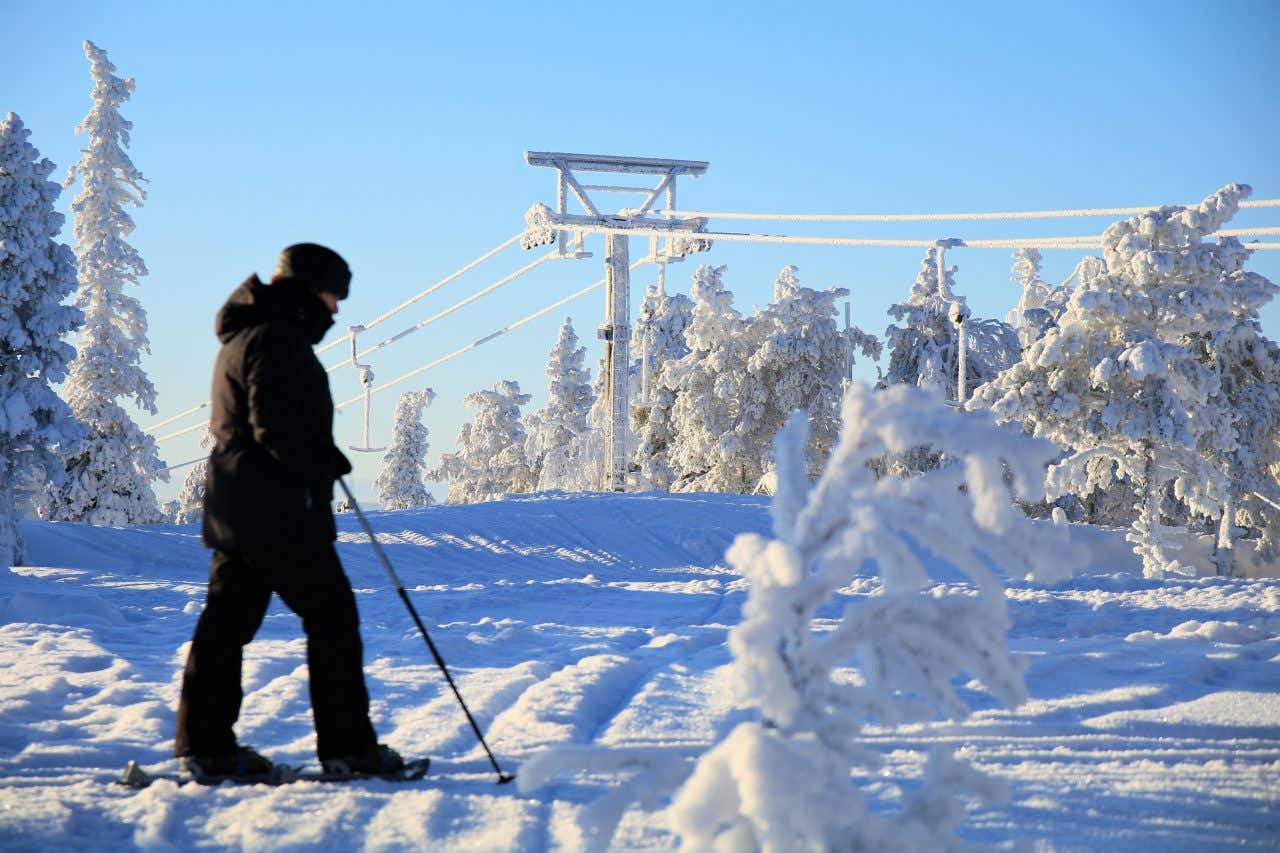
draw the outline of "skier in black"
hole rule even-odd
[[[305,243],[286,247],[269,286],[253,275],[233,292],[217,316],[216,332],[223,345],[215,363],[210,427],[215,441],[208,468],[202,532],[205,544],[214,550],[205,606],[197,624],[183,675],[173,753],[196,779],[269,774],[272,762],[237,741],[232,729],[240,710],[242,652],[262,622],[273,591],[301,618],[306,635],[310,690],[319,759],[326,772],[393,773],[404,767],[400,755],[378,742],[369,718],[357,609],[351,588],[335,550],[336,529],[330,504],[335,480],[353,469],[332,438],[333,405],[326,373],[312,349],[330,328],[340,300],[347,297],[351,275],[345,260],[327,247]]]

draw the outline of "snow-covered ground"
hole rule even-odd
[[[173,769],[170,751],[178,673],[202,600],[207,558],[192,527],[105,529],[69,524],[24,523],[29,564],[0,575],[0,847],[6,849],[255,848],[534,850],[577,846],[572,813],[611,784],[607,775],[571,779],[531,793],[498,786],[463,717],[351,516],[340,516],[340,551],[358,595],[375,724],[382,738],[409,756],[428,755],[435,761],[427,781],[406,786],[374,780],[336,785],[182,787],[162,782],[138,793],[110,784],[130,758],[152,769]],[[1144,580],[1119,535],[1079,528],[1095,558],[1073,581],[1045,590],[1010,578],[1011,646],[1030,657],[1030,701],[1013,710],[997,708],[978,690],[965,695],[980,710],[966,722],[872,730],[868,741],[888,759],[870,790],[889,809],[922,772],[924,747],[944,743],[1013,785],[1010,804],[974,811],[963,835],[984,845],[1024,840],[1061,850],[1200,850],[1280,847],[1280,580]],[[726,630],[738,621],[744,583],[724,566],[723,552],[735,534],[769,526],[765,499],[719,495],[550,495],[487,504],[374,513],[372,521],[501,762],[512,770],[549,743],[645,744],[694,756],[733,719],[724,672]],[[304,647],[297,618],[276,604],[247,655],[240,737],[281,762],[313,759]],[[660,816],[636,811],[623,820],[616,847],[671,847]],[[875,580],[843,590],[846,597],[875,593]]]

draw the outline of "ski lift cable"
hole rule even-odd
[[[143,430],[148,433],[175,422],[200,411],[211,405],[211,401],[205,401],[205,402],[191,408],[150,426]]]
[[[413,297],[363,325],[365,331],[370,329],[431,294],[483,263],[504,249],[519,241],[521,234],[516,234],[443,279],[435,283]],[[147,427],[143,431],[149,433],[199,412],[211,405],[211,400],[200,404]],[[342,344],[347,338],[338,338],[315,350],[318,356]]]
[[[517,234],[490,250],[486,253],[397,306],[385,312],[368,323],[362,324],[366,331],[376,326],[455,280],[462,275],[483,263],[504,249],[512,245],[520,240],[522,234]],[[318,349],[316,354],[321,354],[341,344],[342,340],[338,339]]]
[[[689,232],[699,240],[819,245],[919,248],[928,248],[937,244],[935,240],[806,236],[725,232],[700,232]],[[1072,237],[1009,238],[964,240],[964,247],[981,249],[1026,248],[1080,250],[1096,250],[1102,247],[1101,236],[1084,236]],[[573,223],[557,226],[562,229],[592,233],[614,233],[638,236],[667,236],[669,230],[649,227],[629,227],[591,223]],[[1280,229],[1239,229],[1217,232],[1225,237],[1249,233],[1280,233]],[[1259,243],[1245,245],[1253,249],[1270,249],[1276,244]]]
[[[545,262],[560,257],[557,249],[551,251],[489,286],[422,321],[392,336],[357,353],[355,359],[362,358],[386,347],[417,331],[427,327],[471,303],[508,284]],[[330,374],[343,367],[353,364],[353,358],[348,358],[325,369]],[[341,343],[343,339],[339,339],[336,343]],[[367,331],[366,326],[361,331]]]
[[[1138,214],[1158,209],[1165,205],[1151,205],[1131,207],[989,212],[949,213],[869,214],[797,214],[678,210],[657,210],[658,214],[669,217],[704,217],[720,219],[828,222],[895,222],[1007,220],[1113,216]],[[1239,208],[1280,208],[1280,199],[1243,200]]]
[[[574,300],[579,298],[604,286],[607,280],[603,278],[590,285],[490,334],[476,340],[450,353],[372,389],[370,395],[375,394],[452,360],[547,314]],[[364,400],[363,393],[335,405],[335,411],[339,411],[349,406]],[[629,269],[633,271],[644,264],[653,262],[647,256],[629,265]]]
[[[163,473],[172,471],[191,466],[207,460],[210,456],[207,454],[185,462],[163,467],[155,470],[150,476],[154,478],[159,476]]]

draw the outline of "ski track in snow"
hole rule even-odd
[[[353,518],[340,515],[340,552],[358,595],[374,721],[382,738],[409,756],[431,755],[432,771],[425,783],[198,787],[160,782],[139,793],[108,784],[129,759],[167,771],[180,666],[203,598],[208,556],[189,526],[120,530],[34,523],[24,525],[30,563],[0,575],[0,849],[367,849],[542,850],[575,837],[566,824],[581,805],[607,790],[608,777],[566,778],[530,795],[495,785],[491,767]],[[1031,700],[1017,709],[1002,709],[971,685],[962,691],[976,710],[967,721],[869,729],[866,742],[886,756],[885,771],[864,781],[883,807],[893,808],[921,777],[925,749],[943,744],[1014,784],[1010,804],[973,811],[964,835],[984,845],[1025,839],[1058,850],[1198,850],[1280,847],[1280,582],[1268,580],[1142,580],[1116,537],[1084,529],[1099,565],[1050,590],[1010,581],[1011,646],[1028,657]],[[695,757],[736,719],[724,640],[744,598],[742,581],[723,567],[723,551],[737,532],[769,528],[764,499],[715,495],[551,495],[478,505],[371,514],[373,525],[504,769],[511,770],[543,747],[560,744],[643,746]],[[276,602],[246,656],[240,737],[282,762],[312,762],[313,740],[300,621]],[[657,815],[631,811],[614,842],[622,848],[672,847]],[[876,591],[870,579],[843,591],[849,597]]]

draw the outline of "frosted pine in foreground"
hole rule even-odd
[[[595,849],[606,847],[628,802],[654,809],[671,796],[669,826],[691,850],[887,849],[929,851],[961,848],[955,832],[965,817],[964,800],[1000,800],[1005,787],[942,750],[928,755],[926,780],[892,815],[871,807],[851,774],[875,770],[880,757],[856,743],[867,719],[890,726],[942,717],[961,720],[970,710],[954,684],[966,676],[1007,706],[1025,700],[1024,661],[1006,649],[1009,622],[1000,575],[1052,582],[1068,576],[1081,558],[1059,529],[1038,527],[1013,505],[1008,481],[1023,499],[1042,494],[1043,467],[1056,453],[1051,444],[996,427],[988,416],[963,414],[945,406],[936,391],[900,386],[878,392],[858,383],[844,397],[842,434],[821,477],[810,487],[806,472],[807,423],[802,412],[794,415],[775,445],[780,485],[772,507],[773,537],[741,534],[726,554],[730,565],[751,582],[742,621],[728,636],[734,660],[724,684],[735,684],[748,716],[691,766],[671,750],[574,746],[549,749],[521,768],[522,788],[531,789],[582,767],[597,772],[634,772],[615,791],[580,811],[581,836]],[[944,450],[956,462],[910,478],[876,477],[869,464],[878,456],[925,444]],[[882,581],[881,594],[853,599],[832,629],[815,625],[815,615],[843,588],[874,573]],[[933,572],[963,574],[970,588],[945,593]],[[853,666],[854,680],[836,670]]]
[[[145,180],[125,152],[133,124],[120,116],[119,107],[134,93],[134,79],[117,77],[105,52],[87,40],[83,47],[91,65],[93,107],[76,131],[88,135],[88,144],[79,163],[69,171],[68,184],[79,176],[84,188],[72,203],[80,284],[74,303],[85,315],[77,358],[72,362],[63,393],[76,418],[88,428],[90,436],[74,456],[66,460],[68,485],[50,491],[42,513],[48,518],[114,526],[155,522],[162,517],[150,483],[154,475],[166,480],[153,438],[142,431],[117,400],[130,399],[150,414],[156,413],[155,388],[140,366],[141,354],[149,351],[146,314],[139,301],[125,293],[125,284],[135,284],[147,271],[141,256],[127,240],[135,225],[124,207],[141,205],[146,195],[140,184]]]
[[[44,481],[60,482],[65,473],[57,449],[67,450],[82,434],[65,404],[50,386],[63,380],[75,351],[61,339],[77,327],[82,317],[77,309],[61,304],[76,288],[74,259],[69,247],[55,240],[65,218],[53,208],[61,189],[47,178],[55,167],[28,142],[30,134],[18,116],[10,112],[0,124],[0,261],[0,563],[5,567],[22,563],[23,547],[16,516],[16,489],[34,487]]]

